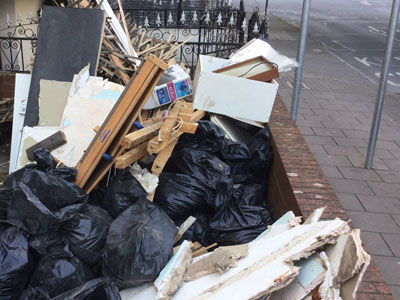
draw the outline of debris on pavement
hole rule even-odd
[[[22,115],[14,124],[11,171],[0,188],[0,299],[107,299],[111,300],[160,299],[253,299],[268,295],[272,299],[304,299],[313,291],[326,298],[347,300],[354,297],[371,257],[362,248],[359,231],[350,229],[348,222],[339,219],[320,221],[324,208],[316,210],[304,223],[290,211],[275,221],[268,194],[269,174],[274,162],[274,145],[268,123],[278,88],[275,78],[296,63],[277,52],[266,41],[254,40],[237,51],[229,59],[200,55],[193,82],[184,63],[176,61],[178,48],[191,39],[180,43],[149,38],[146,30],[127,23],[119,0],[119,10],[115,13],[107,0],[86,1],[82,0],[67,7],[45,7],[32,78],[18,84],[19,94],[29,95],[25,120]],[[23,106],[20,102],[13,115],[18,115]],[[68,16],[67,25],[60,16]],[[55,26],[47,25],[56,18]]]

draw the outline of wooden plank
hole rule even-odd
[[[180,131],[186,133],[194,134],[196,132],[198,125],[197,123],[193,123],[183,122],[179,130]]]
[[[32,161],[34,160],[34,156],[33,153],[36,149],[43,148],[47,149],[47,150],[51,151],[63,145],[67,142],[64,134],[62,131],[58,131],[40,142],[26,149],[26,153],[29,160]]]
[[[182,102],[175,102],[175,104],[172,109],[171,111],[170,109],[168,116],[165,120],[161,128],[160,129],[159,138],[163,141],[167,141],[169,137],[176,122],[177,118],[179,114],[179,111],[182,106]]]
[[[175,139],[177,140],[174,140],[158,153],[153,163],[152,168],[151,170],[154,175],[159,176],[161,173],[166,164],[174,149],[179,139]]]
[[[43,79],[61,81],[71,81],[74,75],[79,73],[90,62],[90,67],[89,72],[91,76],[96,75],[105,20],[105,16],[103,11],[95,9],[84,9],[64,8],[52,6],[43,6],[41,21],[40,34],[38,38],[31,83],[30,86],[25,118],[24,123],[25,126],[37,126],[39,121],[39,110],[38,101],[40,89],[40,80]]]
[[[191,117],[190,122],[196,122],[203,118],[206,114],[206,112],[201,110],[197,110],[192,116],[192,119]]]
[[[139,105],[136,106],[132,112],[128,117],[125,123],[116,136],[114,140],[111,144],[107,152],[114,157],[118,157],[125,149],[119,146],[124,136],[127,135],[132,126],[133,123],[143,107],[153,89],[163,74],[163,70],[159,70],[158,75],[155,76],[151,83],[152,88],[145,92],[140,101]],[[84,190],[88,193],[96,186],[107,172],[112,165],[103,163],[102,163],[93,171],[92,178],[89,179],[89,183],[85,185]]]
[[[179,113],[179,117],[182,118],[183,121],[186,122],[190,122],[192,118],[192,115],[194,114],[188,113],[190,114],[186,113]]]
[[[160,129],[163,123],[164,122],[158,122],[139,130],[133,132],[129,134],[124,137],[122,142],[121,145],[122,146],[128,149],[131,149],[147,140],[149,140],[154,137],[156,131]]]
[[[217,243],[216,243],[209,245],[210,246],[200,248],[200,249],[195,251],[195,252],[192,253],[192,257],[194,258],[204,254],[208,253],[208,250],[212,248],[217,247]]]
[[[158,139],[158,137],[156,137],[149,141],[147,151],[151,154],[159,153],[162,150],[166,147],[171,143],[178,139],[179,137],[183,132],[178,132],[173,136],[168,139],[169,140],[159,142]]]
[[[115,168],[119,169],[123,169],[137,161],[142,158],[147,154],[147,142],[141,144],[122,155],[116,158],[115,159]]]
[[[152,91],[157,82],[154,82],[155,77],[167,69],[167,65],[160,60],[149,57],[142,65],[137,76],[132,78],[107,118],[104,122],[100,130],[92,141],[81,160],[76,167],[78,172],[76,182],[76,184],[83,188],[95,169],[104,154],[113,142],[126,121],[139,103],[147,100],[141,99],[147,89]],[[115,156],[116,153],[109,153],[110,155]],[[154,64],[155,59],[158,62]],[[120,141],[118,139],[118,147]]]
[[[194,111],[193,107],[183,107],[180,109],[180,113],[187,114],[193,114],[194,112]]]

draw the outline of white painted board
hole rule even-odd
[[[31,78],[31,74],[18,74],[17,72],[15,79],[14,110],[13,113],[13,121],[12,134],[11,149],[9,169],[9,173],[16,171],[18,155],[20,151],[20,147],[23,128],[26,107],[29,91]]]
[[[193,105],[194,108],[224,115],[262,122],[268,122],[279,85],[275,80],[271,83],[261,82],[212,72],[220,67],[222,58],[217,60],[212,57],[201,55],[198,63],[194,81],[195,89],[195,93]]]

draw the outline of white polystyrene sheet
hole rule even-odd
[[[31,78],[31,74],[18,74],[17,72],[15,79],[14,109],[13,114],[12,139],[11,144],[11,148],[9,170],[10,173],[15,171],[17,167],[18,154],[19,154],[24,121],[25,117],[25,113],[29,92]]]

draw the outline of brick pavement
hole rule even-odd
[[[343,206],[355,226],[362,229],[362,238],[396,300],[400,300],[400,103],[396,102],[399,95],[388,93],[386,97],[375,157],[372,170],[363,169],[367,148],[372,117],[377,90],[377,86],[373,84],[361,74],[343,63],[316,41],[308,40],[303,79],[304,86],[302,90],[297,124]],[[292,58],[296,56],[298,29],[272,15],[271,20],[271,46]],[[279,92],[288,108],[290,106],[292,91],[293,72],[281,74]]]

